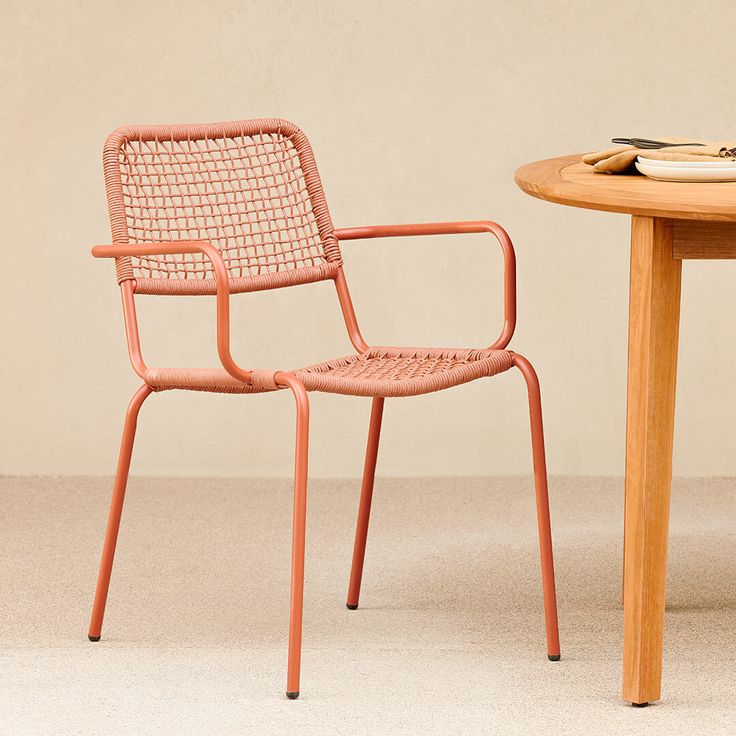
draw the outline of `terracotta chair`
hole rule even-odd
[[[174,389],[243,394],[290,389],[296,402],[296,439],[287,697],[294,699],[299,695],[304,567],[309,411],[308,391],[372,397],[373,401],[348,596],[347,607],[354,610],[358,604],[384,399],[434,392],[517,367],[528,385],[548,656],[553,661],[560,657],[540,393],[536,374],[527,359],[506,349],[516,326],[515,257],[511,240],[499,225],[486,221],[334,229],[309,142],[296,125],[278,118],[202,125],[125,127],[112,132],[104,147],[104,172],[114,245],[94,246],[93,256],[115,258],[117,279],[121,290],[128,348],[133,368],[143,381],[127,410],[88,639],[99,641],[139,410],[150,393]],[[498,339],[485,349],[430,348],[369,346],[361,336],[343,271],[340,242],[354,239],[456,233],[489,233],[500,243],[504,258],[504,326]],[[233,294],[327,280],[333,280],[354,354],[296,370],[243,369],[235,362],[230,349],[229,301]],[[135,295],[215,295],[217,308],[216,341],[222,368],[183,368],[149,367],[142,358],[135,308]]]

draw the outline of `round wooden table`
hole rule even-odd
[[[516,170],[515,181],[529,195],[560,204],[632,215],[630,282],[624,542],[624,619],[623,698],[638,705],[659,699],[661,691],[662,653],[665,600],[665,588],[680,301],[681,269],[683,259],[736,258],[736,184],[659,182],[639,175],[611,175],[594,173],[592,167],[582,163],[580,154],[530,163]]]

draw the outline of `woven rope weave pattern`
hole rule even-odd
[[[505,371],[513,367],[513,353],[503,350],[475,350],[375,347],[363,353],[332,360],[294,371],[294,375],[301,380],[307,390],[367,397],[393,397],[417,395],[440,390]],[[243,384],[221,369],[196,369],[161,368],[149,369],[144,377],[145,381],[156,390],[183,389],[230,393],[256,393],[276,388],[266,380],[259,379],[256,386]]]
[[[342,260],[314,159],[307,138],[294,124],[276,118],[240,122],[183,126],[144,126],[117,129],[108,139],[103,156],[114,243],[190,240],[206,240],[219,249],[228,268],[231,293],[311,282],[334,276]],[[171,294],[215,294],[215,283],[209,260],[200,253],[117,259],[118,282],[134,277],[138,293]]]

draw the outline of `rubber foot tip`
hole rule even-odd
[[[351,610],[355,610],[358,608],[358,604],[351,604],[347,603],[346,605],[347,609]]]
[[[287,691],[286,694],[287,698],[293,700],[297,699],[299,696],[299,691]]]
[[[97,642],[100,641],[101,636],[96,636],[88,635],[88,637],[89,641],[93,642]]]
[[[548,659],[551,661],[555,662],[560,660],[561,659],[561,655],[560,654],[552,655],[548,654]]]
[[[636,708],[642,708],[650,706],[648,700],[647,702],[635,703],[637,702],[632,702],[632,706]]]

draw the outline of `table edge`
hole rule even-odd
[[[624,214],[686,220],[698,220],[736,222],[736,195],[733,215],[718,210],[700,211],[668,208],[666,204],[659,206],[649,204],[639,207],[617,201],[615,196],[606,198],[586,190],[585,195],[587,199],[581,200],[581,189],[578,185],[565,181],[561,173],[566,168],[581,161],[582,154],[573,154],[564,156],[541,160],[525,164],[517,168],[514,175],[515,184],[525,193],[536,198],[554,203],[585,209]],[[541,178],[536,176],[534,182],[525,176],[525,170],[535,167],[538,171],[539,164],[548,164],[555,173]],[[599,174],[599,176],[617,176],[615,175]]]

